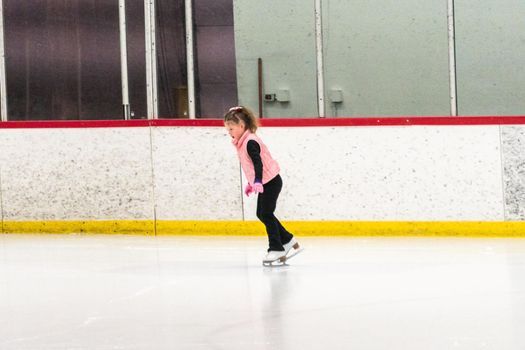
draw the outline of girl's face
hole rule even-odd
[[[237,142],[244,133],[246,129],[245,127],[245,123],[241,120],[238,124],[235,123],[230,121],[225,123],[225,126],[230,136]]]

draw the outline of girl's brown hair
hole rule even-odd
[[[249,109],[243,106],[236,106],[238,107],[233,107],[225,114],[224,119],[224,123],[231,122],[235,124],[239,124],[241,120],[245,123],[246,129],[250,130],[253,133],[255,133],[258,127],[258,121],[253,112]]]

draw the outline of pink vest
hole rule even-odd
[[[266,146],[258,136],[250,131],[248,129],[241,137],[235,145],[237,149],[238,154],[242,168],[249,183],[253,185],[255,178],[255,171],[253,163],[247,151],[247,145],[248,141],[253,140],[259,144],[261,150],[260,154],[263,167],[262,181],[264,185],[279,174],[280,169],[278,164],[271,156]]]

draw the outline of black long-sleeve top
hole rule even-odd
[[[262,183],[262,180],[263,166],[260,154],[260,145],[254,140],[249,140],[247,144],[247,151],[253,163],[255,172],[255,176],[254,183],[258,182]]]

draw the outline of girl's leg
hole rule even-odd
[[[257,216],[259,219],[266,227],[269,243],[269,250],[276,251],[285,251],[281,239],[281,232],[282,230],[286,231],[277,219],[274,214],[278,197],[282,187],[282,181],[279,175],[266,184],[264,186],[264,192],[258,195],[257,208]]]
[[[282,244],[286,244],[291,241],[292,237],[293,239],[293,234],[286,230],[277,218],[276,219],[279,230],[279,234],[280,238]],[[282,179],[279,174],[274,180],[279,183],[279,192],[277,195],[278,197],[282,188]]]
[[[293,234],[292,234],[285,229],[279,221],[277,221],[279,229],[280,239],[282,243],[282,244],[286,244],[291,241],[292,237],[293,239]]]

